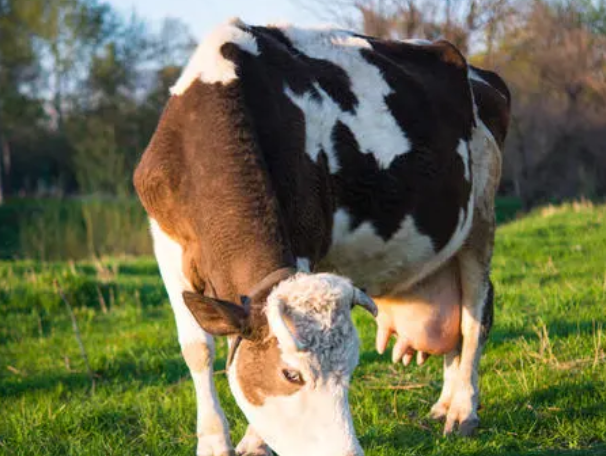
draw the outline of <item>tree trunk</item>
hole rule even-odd
[[[10,169],[10,149],[9,144],[7,140],[4,136],[0,134],[0,146],[2,155],[2,159],[0,161],[0,205],[4,203],[4,176],[8,177]]]

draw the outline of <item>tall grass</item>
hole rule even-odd
[[[34,200],[15,199],[0,207],[0,259],[31,259],[47,261],[68,260],[76,260],[109,256],[129,256],[145,254],[151,254],[151,245],[146,214],[136,199],[117,199],[84,198],[65,200],[52,199]],[[515,218],[522,208],[519,198],[498,198],[497,203],[497,221],[502,223]]]
[[[138,255],[151,253],[151,245],[148,230],[147,218],[143,209],[135,199],[109,199],[92,198],[73,200],[15,200],[0,208],[0,259],[23,258],[47,260],[81,259],[108,256]]]

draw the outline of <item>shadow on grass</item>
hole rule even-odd
[[[483,451],[471,453],[468,456],[580,456],[584,455],[593,456],[602,456],[606,454],[606,446],[602,445],[598,445],[586,449],[570,450],[545,449],[537,450],[519,451],[521,450],[500,452],[495,450],[489,451]]]
[[[12,398],[19,397],[25,394],[33,392],[55,390],[59,384],[64,386],[66,390],[73,391],[91,388],[91,380],[87,374],[79,372],[70,373],[69,372],[58,374],[49,374],[30,376],[24,378],[10,379],[7,382],[7,377],[0,379],[0,398]]]
[[[141,360],[145,357],[146,350],[142,349],[134,352],[123,353],[106,368],[95,370],[95,376],[96,388],[118,384],[126,385],[136,384],[138,388],[142,386],[163,385],[169,387],[180,382],[189,380],[189,370],[180,355],[166,359],[146,362],[137,360],[137,352],[141,353]],[[31,392],[51,391],[62,385],[66,391],[73,392],[91,389],[91,378],[84,372],[66,372],[64,373],[46,373],[19,378],[4,377],[0,379],[0,398],[11,398],[20,397]],[[215,372],[222,371],[225,367],[225,359],[222,357],[215,360],[214,367]]]

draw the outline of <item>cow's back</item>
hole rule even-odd
[[[254,55],[235,45],[226,45],[223,54],[238,64],[250,115],[256,129],[260,146],[266,158],[295,254],[325,268],[336,269],[368,286],[397,280],[439,256],[447,258],[459,248],[469,231],[473,206],[469,149],[474,123],[472,99],[466,61],[450,43],[417,44],[377,40],[338,30],[306,30],[290,27],[276,28],[240,26],[255,38],[259,52]]]
[[[267,176],[267,188],[280,207],[278,214],[282,241],[302,263],[336,270],[379,293],[409,277],[418,276],[444,262],[460,248],[471,228],[475,202],[474,177],[471,148],[478,143],[475,110],[491,118],[485,129],[494,140],[503,122],[498,118],[499,106],[474,108],[471,86],[487,82],[470,79],[469,67],[460,53],[448,42],[433,43],[384,41],[332,29],[300,29],[292,27],[253,27],[236,20],[219,28],[199,49],[172,92],[186,95],[192,85],[221,86],[237,94],[245,128],[238,136],[239,125],[231,126],[235,146],[242,134],[254,141],[262,161],[251,165],[261,165]],[[493,94],[480,86],[479,98],[490,99]],[[213,129],[206,128],[208,142],[212,144]]]

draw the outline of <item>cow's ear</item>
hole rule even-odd
[[[250,332],[250,320],[248,310],[244,307],[230,302],[204,296],[200,293],[185,291],[183,295],[184,302],[198,323],[204,331],[216,336],[236,335],[247,336]]]

